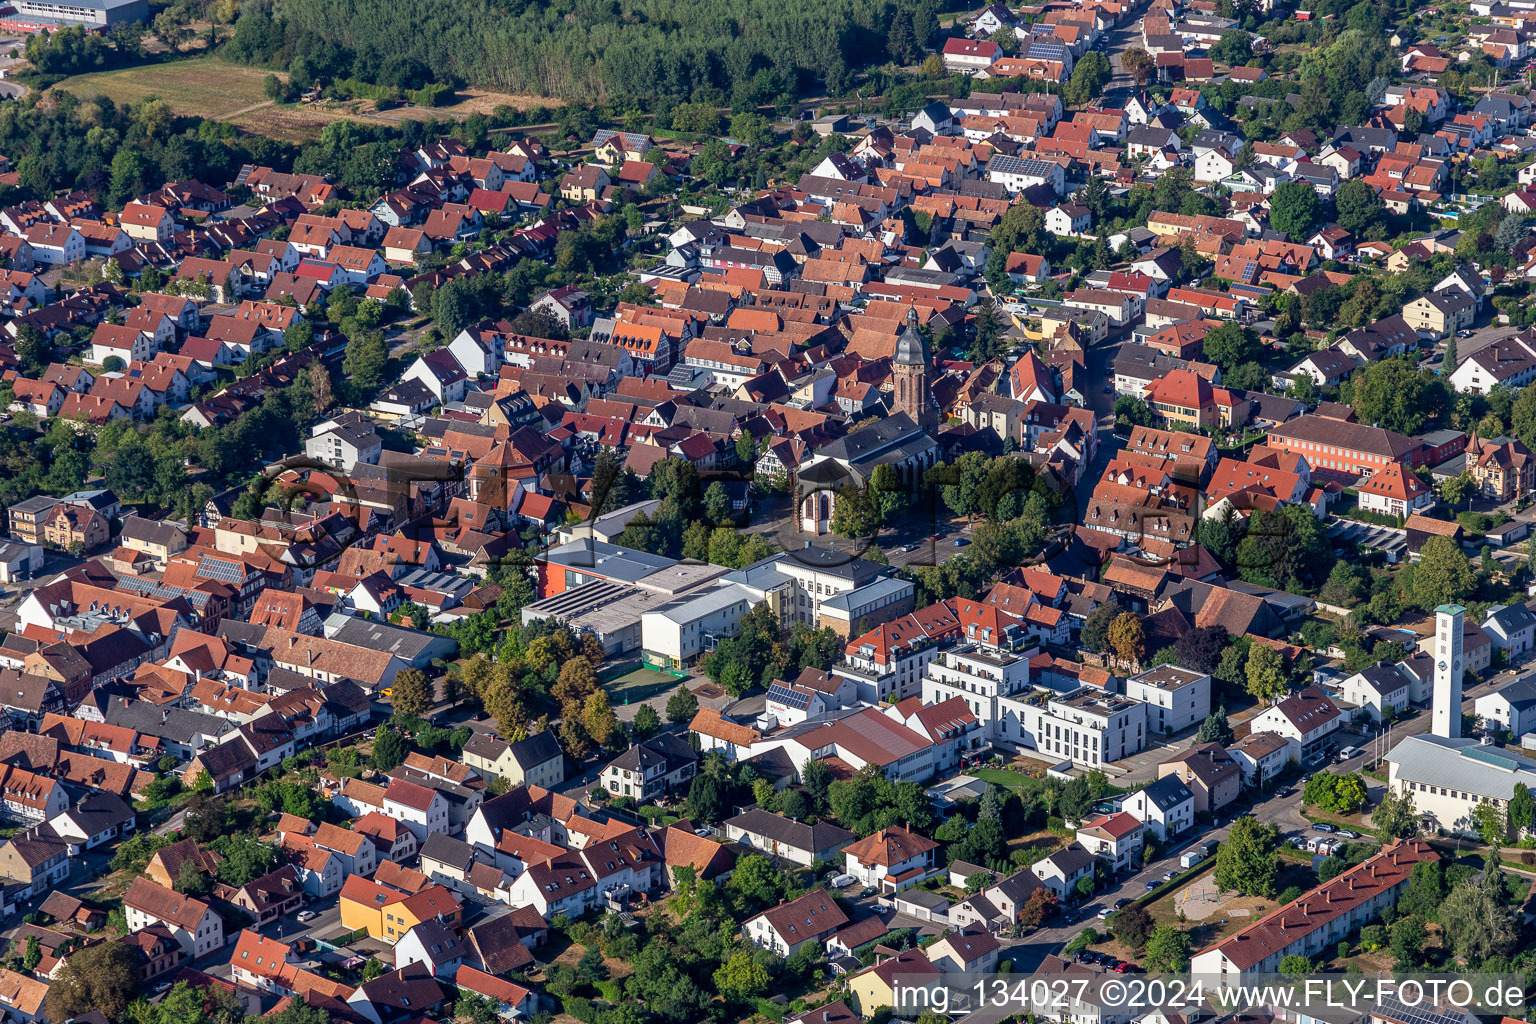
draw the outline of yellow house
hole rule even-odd
[[[443,885],[431,884],[414,894],[400,891],[356,875],[350,875],[343,884],[339,900],[340,915],[343,926],[351,930],[365,930],[371,938],[393,944],[418,924],[441,917],[444,924],[454,928],[462,921],[462,911],[458,897]]]
[[[908,991],[937,985],[941,973],[920,950],[909,950],[850,976],[848,984],[848,1004],[866,1020],[882,1007],[898,1008],[895,987],[898,981],[904,994],[900,997],[907,1009],[914,1009],[914,1016],[925,1007],[919,1005],[922,997]]]

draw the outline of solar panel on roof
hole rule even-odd
[[[205,556],[199,566],[199,574],[220,581],[232,583],[237,583],[241,581],[242,573],[236,565],[220,560],[216,560]]]
[[[1478,747],[1472,747],[1461,750],[1462,756],[1475,760],[1506,770],[1513,771],[1519,769],[1519,764],[1513,760],[1496,752]]]

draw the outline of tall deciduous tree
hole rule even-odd
[[[1309,237],[1321,219],[1323,211],[1322,202],[1311,185],[1305,182],[1286,182],[1276,189],[1271,199],[1270,223],[1273,228],[1284,233],[1293,241],[1300,242]]]
[[[110,1020],[119,1020],[138,992],[139,976],[135,954],[126,943],[111,941],[85,947],[68,957],[56,976],[50,981],[46,997],[48,1016],[54,1020],[67,1020],[91,1010],[98,1010]]]
[[[1223,890],[1239,892],[1247,896],[1270,897],[1274,895],[1279,867],[1279,856],[1276,847],[1278,833],[1274,826],[1262,823],[1246,814],[1234,821],[1228,837],[1218,846],[1214,871],[1216,884]]]
[[[398,672],[390,687],[390,700],[397,714],[412,717],[422,717],[431,706],[433,697],[431,687],[424,673],[417,669],[407,668]]]
[[[1459,600],[1471,594],[1476,586],[1476,578],[1470,567],[1470,562],[1451,537],[1432,537],[1422,547],[1420,560],[1415,567],[1412,583],[1414,600],[1421,608],[1430,609],[1449,602]]]
[[[1282,655],[1271,648],[1256,643],[1249,650],[1246,671],[1247,688],[1250,695],[1261,701],[1277,699],[1286,693],[1289,686]]]
[[[668,700],[665,708],[667,720],[675,725],[691,721],[698,710],[698,701],[692,692],[684,685],[679,685]]]
[[[1146,654],[1146,634],[1140,618],[1131,613],[1127,612],[1116,617],[1110,625],[1108,631],[1108,640],[1116,655],[1120,660],[1128,662],[1138,661]]]
[[[1187,933],[1171,925],[1160,925],[1153,931],[1145,946],[1143,960],[1148,971],[1168,973],[1182,973],[1189,969],[1191,941]]]
[[[1480,964],[1490,957],[1507,955],[1514,949],[1519,939],[1519,926],[1512,909],[1496,896],[1495,883],[1484,878],[1466,880],[1455,887],[1439,907],[1437,916],[1445,931],[1447,939],[1456,955],[1470,964]]]

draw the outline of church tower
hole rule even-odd
[[[924,430],[936,435],[938,420],[936,404],[932,394],[929,376],[930,362],[924,339],[918,329],[918,315],[915,307],[909,311],[906,327],[899,338],[892,364],[895,399],[892,411],[905,413]]]

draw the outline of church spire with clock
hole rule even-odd
[[[937,407],[932,393],[929,373],[930,363],[925,341],[918,329],[918,315],[915,307],[908,311],[907,325],[899,337],[892,363],[894,394],[893,411],[907,414],[920,427],[931,434],[936,434],[938,422]]]

